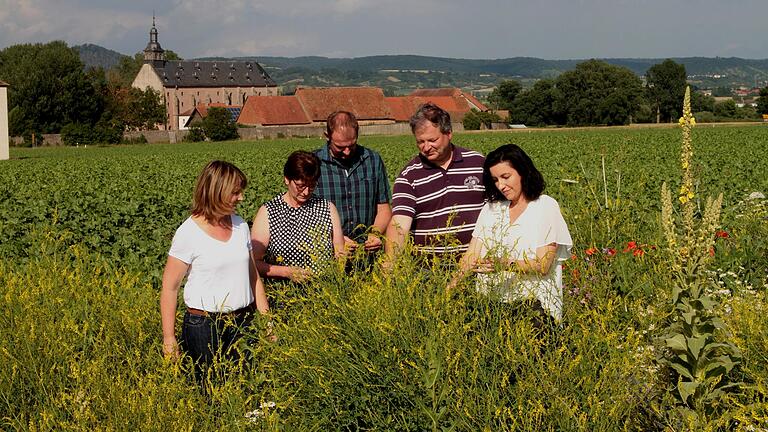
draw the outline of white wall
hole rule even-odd
[[[7,87],[0,87],[0,160],[5,160],[9,159],[9,135],[8,122],[7,99]]]

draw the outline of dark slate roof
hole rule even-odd
[[[162,81],[165,87],[273,87],[277,85],[257,62],[247,61],[196,61],[165,61],[165,67],[155,67],[155,70]]]

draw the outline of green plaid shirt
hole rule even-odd
[[[334,203],[338,210],[344,235],[360,242],[365,241],[367,229],[373,224],[376,214],[377,205],[381,203],[388,203],[392,197],[385,167],[379,154],[358,144],[356,153],[351,159],[348,166],[333,158],[327,143],[325,147],[315,150],[315,154],[321,159],[321,175],[315,193],[320,196]]]

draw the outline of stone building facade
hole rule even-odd
[[[7,97],[7,90],[8,84],[0,80],[0,160],[5,160],[9,159],[9,129],[8,120]]]
[[[153,19],[149,42],[144,51],[144,62],[132,84],[133,87],[141,89],[151,88],[161,94],[166,107],[167,117],[164,128],[177,131],[180,127],[180,114],[190,110],[199,104],[221,104],[243,106],[248,96],[275,96],[279,94],[279,87],[256,61],[170,61],[165,59],[165,53],[158,41],[158,33]]]

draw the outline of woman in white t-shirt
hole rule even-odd
[[[558,204],[553,198],[542,194],[545,184],[543,177],[526,153],[518,145],[508,144],[496,149],[487,156],[484,165],[484,178],[486,203],[479,216],[467,251],[460,261],[460,277],[472,271],[478,274],[476,285],[478,291],[497,297],[502,302],[512,304],[520,302],[530,303],[533,309],[559,322],[562,318],[562,262],[568,258],[572,240]]]
[[[243,219],[234,213],[237,205],[242,199],[247,180],[242,171],[226,161],[211,161],[197,178],[190,215],[175,232],[163,276],[160,304],[163,338],[163,351],[166,356],[177,358],[180,354],[180,348],[194,360],[197,366],[209,364],[216,353],[231,354],[229,349],[240,337],[239,329],[248,322],[255,305],[260,313],[267,313],[269,308],[263,285],[252,259],[249,227]],[[181,333],[181,343],[176,343],[175,322],[179,286],[186,275],[183,295],[186,306]]]

